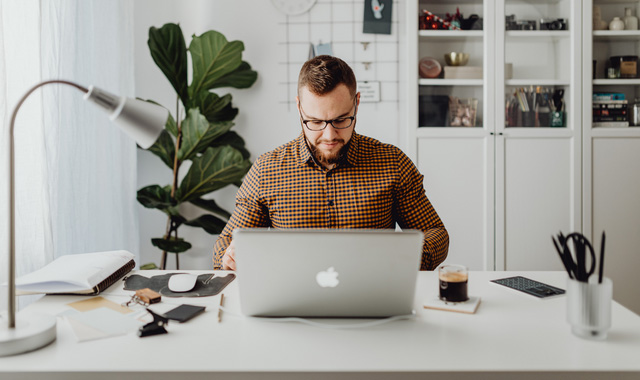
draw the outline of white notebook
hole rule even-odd
[[[98,294],[121,278],[135,267],[134,255],[128,251],[121,250],[117,251],[110,251],[61,256],[40,269],[16,279],[16,291],[21,294],[37,294],[41,293],[52,294],[78,294],[93,295]]]

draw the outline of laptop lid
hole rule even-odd
[[[346,230],[324,229],[320,230],[292,229],[286,230],[264,229],[236,229],[234,235],[238,288],[242,314],[253,316],[355,317],[381,317],[410,314],[413,309],[416,282],[419,269],[424,236],[421,231],[366,230],[350,229]]]

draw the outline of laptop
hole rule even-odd
[[[413,311],[416,282],[420,264],[424,236],[421,231],[413,230],[398,232],[393,230],[325,229],[316,230],[304,229],[236,229],[233,234],[235,245],[236,270],[241,311],[244,315],[276,317],[288,316],[309,317],[385,317],[409,314]]]

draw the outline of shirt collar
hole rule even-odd
[[[303,131],[296,140],[296,142],[298,153],[298,164],[302,166],[308,162],[311,161],[318,165],[316,161],[312,155],[308,146]],[[359,158],[358,153],[360,142],[361,136],[354,131],[352,136],[349,142],[349,146],[347,151],[345,163],[351,166],[356,166]]]

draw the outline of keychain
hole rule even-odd
[[[128,306],[133,303],[141,305],[146,306],[157,303],[161,301],[161,295],[154,291],[149,288],[142,289],[136,290],[134,295],[132,296],[130,300],[122,305],[129,307]]]

